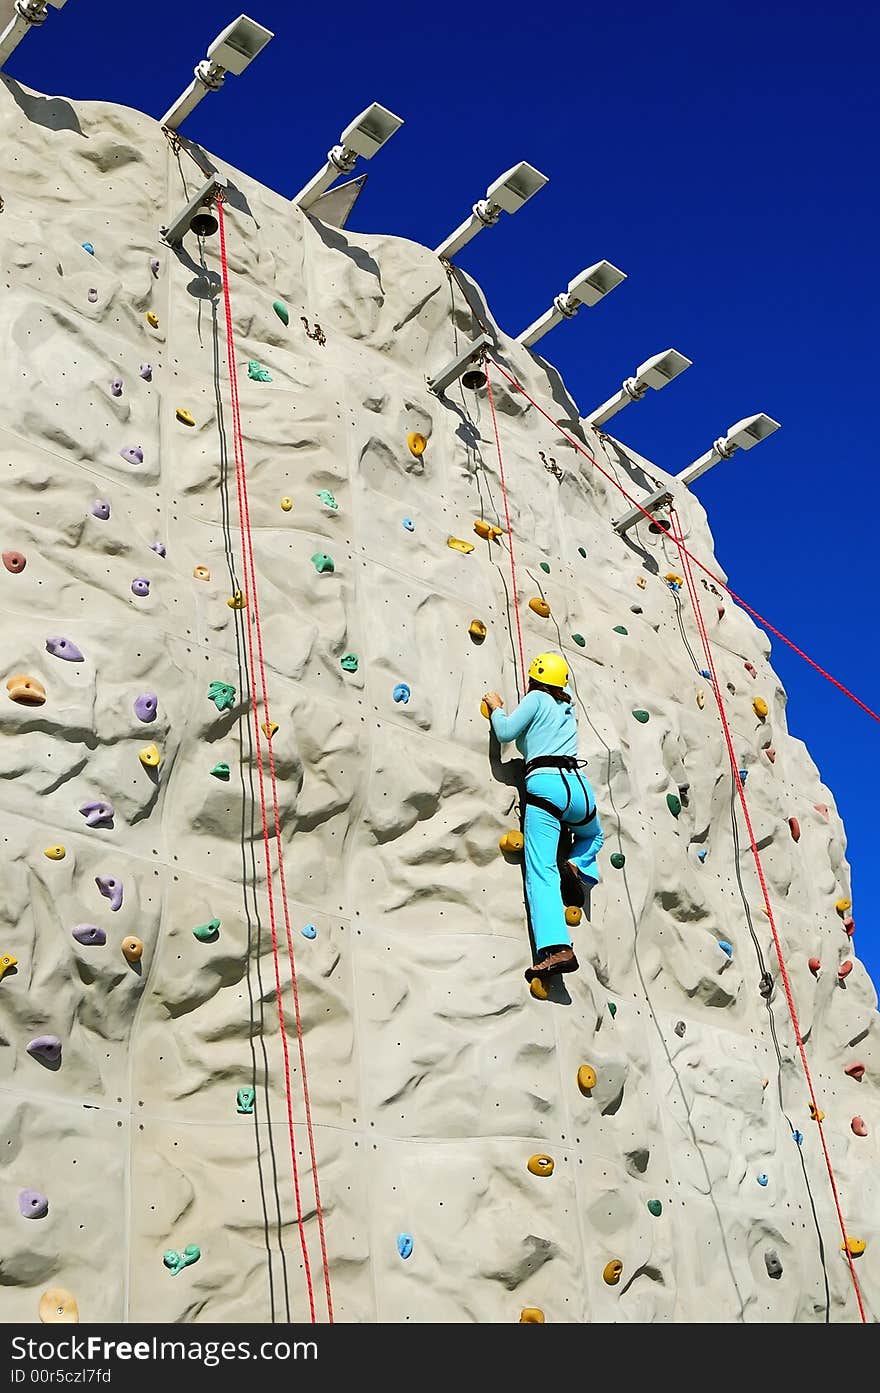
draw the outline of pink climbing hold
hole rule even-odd
[[[772,747],[766,747],[764,751],[768,759],[771,763],[775,763],[776,755],[776,750]]]
[[[788,822],[791,835],[794,842],[798,842],[800,839],[801,831],[799,822],[796,817],[789,817]]]
[[[868,1136],[868,1129],[862,1117],[857,1115],[852,1118],[851,1129],[856,1136],[863,1137]]]
[[[848,917],[843,920],[842,927],[847,936],[851,938],[855,931],[855,922],[852,917]]]
[[[2,552],[2,560],[5,568],[13,574],[18,574],[26,567],[26,559],[24,555],[17,551],[10,550]]]
[[[827,821],[829,817],[829,810],[828,805],[822,804],[815,804],[814,807],[817,812]]]
[[[866,1067],[863,1063],[856,1061],[845,1067],[844,1073],[857,1081],[861,1081],[865,1072]]]
[[[745,669],[753,678],[757,676],[756,670],[753,664],[747,661],[743,664]]]
[[[817,976],[821,968],[821,960],[817,957],[810,957],[808,960],[808,965],[809,969],[814,976]]]
[[[843,981],[851,972],[853,968],[853,960],[846,960],[838,967],[838,980]]]
[[[141,464],[144,460],[144,452],[142,446],[138,446],[126,447],[120,450],[120,456],[129,463],[136,464]]]

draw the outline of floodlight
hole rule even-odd
[[[167,245],[176,247],[180,245],[185,234],[190,231],[201,237],[215,234],[218,229],[219,223],[211,207],[227,188],[227,180],[223,176],[215,174],[190,200],[182,211],[166,226],[160,227],[160,236]]]
[[[521,162],[504,173],[487,189],[486,197],[474,204],[471,217],[465,222],[443,243],[434,250],[437,256],[449,259],[485,227],[492,226],[497,222],[502,211],[513,214],[548,182],[548,177],[526,162]]]
[[[305,211],[318,200],[340,174],[352,172],[358,156],[371,159],[403,124],[403,119],[378,103],[373,103],[356,117],[341,134],[339,143],[328,152],[326,164],[291,201]]]
[[[485,350],[491,347],[491,338],[484,333],[475,340],[467,344],[461,352],[435,375],[426,377],[427,389],[438,397],[443,395],[447,387],[460,378],[464,386],[472,390],[477,390],[486,384],[486,374],[481,365]]]
[[[159,121],[163,128],[175,131],[209,91],[216,91],[222,87],[227,71],[239,76],[275,35],[245,15],[241,15],[218,35],[208,48],[208,56],[195,66],[193,82]]]
[[[749,450],[780,428],[780,423],[765,414],[760,414],[740,420],[731,427],[725,436],[716,440],[710,450],[674,477],[683,484],[688,485],[701,476],[721,460],[731,458],[737,449]]]
[[[13,15],[0,35],[0,68],[30,30],[43,24],[48,15],[47,5],[60,10],[68,0],[14,0]]]
[[[604,260],[589,267],[568,283],[567,291],[556,296],[550,309],[517,337],[516,341],[529,348],[564,319],[572,318],[583,304],[591,308],[626,278],[626,274]]]
[[[639,366],[634,376],[625,380],[620,391],[584,419],[589,426],[600,426],[631,402],[640,400],[648,387],[659,391],[692,365],[692,361],[674,349],[670,349],[647,360]]]

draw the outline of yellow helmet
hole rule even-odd
[[[568,666],[564,659],[561,655],[553,653],[544,653],[536,656],[528,668],[528,677],[550,686],[562,688],[566,685],[568,678]]]

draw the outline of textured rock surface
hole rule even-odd
[[[582,742],[607,832],[603,879],[575,936],[583,970],[537,1002],[522,981],[529,952],[519,871],[498,853],[498,836],[517,821],[511,770],[491,769],[479,698],[488,685],[514,698],[507,545],[474,537],[473,519],[505,524],[486,394],[429,395],[424,381],[478,331],[465,296],[492,323],[476,287],[452,283],[432,253],[396,238],[345,234],[307,221],[286,200],[221,164],[232,185],[227,217],[239,380],[291,922],[336,1319],[347,1321],[515,1321],[526,1305],[557,1321],[823,1321],[848,1320],[858,1315],[782,989],[765,1004],[757,982],[777,966],[745,830],[732,822],[731,776],[713,698],[698,706],[703,661],[689,604],[661,579],[678,565],[674,547],[642,526],[624,543],[610,528],[621,498],[531,407],[495,380],[527,650],[564,646],[577,684]],[[157,227],[186,201],[179,167],[153,120],[122,108],[42,98],[0,82],[0,136],[4,151],[0,389],[2,547],[26,555],[26,569],[1,572],[3,677],[28,672],[47,688],[42,707],[0,699],[4,888],[1,950],[19,961],[0,981],[2,1319],[36,1321],[41,1292],[66,1287],[85,1321],[308,1319],[287,1132],[284,1076],[255,775],[245,635],[254,610],[226,604],[243,581],[215,238],[202,270],[194,237],[178,255],[159,244]],[[856,1266],[871,1319],[880,1307],[877,997],[860,963],[841,986],[836,968],[853,951],[833,904],[850,893],[843,827],[806,749],[786,733],[784,693],[769,665],[769,644],[744,613],[701,592],[734,735],[850,1233],[868,1240]],[[320,1319],[326,1311],[283,922],[278,923],[306,1240]],[[538,401],[580,432],[559,377],[497,332],[498,351]],[[591,432],[583,436],[603,466],[637,495],[655,469]],[[692,498],[682,513],[692,549],[714,566],[705,514]],[[142,694],[155,693],[159,768],[143,768]],[[45,1033],[62,1040],[63,1062],[51,1071],[27,1054],[28,1041]],[[14,1199],[25,1188],[52,1196],[48,1216],[29,1224]],[[77,808],[90,799],[113,801],[115,822],[86,829]],[[201,1259],[172,1277],[162,1254],[199,1246]],[[212,680],[235,686],[235,705],[220,712],[206,696]],[[45,647],[60,632],[85,659],[60,664]],[[117,914],[97,890],[96,876],[125,885]],[[190,193],[205,177],[185,149],[180,157]],[[536,1150],[556,1160],[551,1178],[528,1174]],[[106,942],[80,943],[71,931],[86,923],[106,932]],[[238,1089],[256,1087],[254,1115],[237,1112]],[[192,927],[221,919],[217,941],[199,942]],[[581,1063],[598,1074],[588,1096],[576,1086]],[[120,944],[140,938],[144,957],[129,965]],[[613,1258],[624,1265],[616,1287],[601,1278]],[[470,556],[447,547],[449,535],[474,541]],[[843,1073],[855,1056],[867,1066],[861,1083]],[[766,1251],[778,1252],[783,1276],[768,1277]],[[481,646],[467,632],[475,617],[488,626]],[[313,554],[331,555],[335,570],[318,574]],[[552,606],[544,620],[527,603],[538,595]],[[687,784],[677,820],[666,805]]]

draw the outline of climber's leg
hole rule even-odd
[[[600,876],[596,858],[604,843],[604,835],[597,810],[592,819],[585,825],[574,828],[574,840],[570,860],[584,883],[591,887],[598,883]],[[581,797],[585,799],[583,813],[587,811],[588,806],[596,808],[595,797],[587,780],[581,774],[579,782],[583,784],[583,790],[578,789],[577,782],[573,791],[572,806],[579,805]],[[575,793],[579,794],[576,800]]]
[[[548,948],[570,947],[571,941],[561,898],[557,857],[560,822],[544,809],[527,804],[524,821],[525,851],[525,881],[537,958]],[[564,787],[558,773],[550,771],[546,774],[533,775],[528,782],[528,790],[562,808],[565,802]]]

